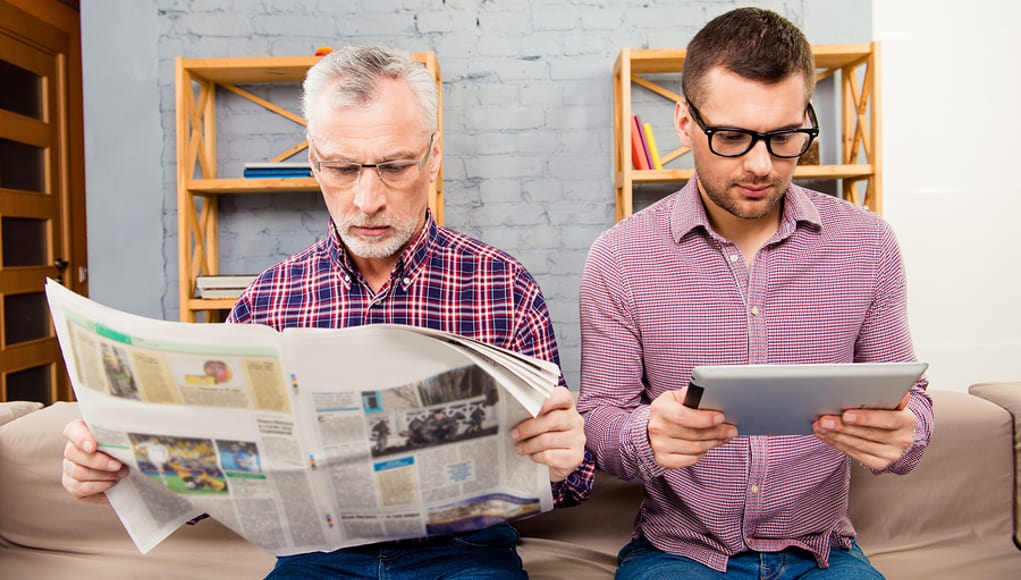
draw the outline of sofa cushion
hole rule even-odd
[[[220,578],[251,578],[264,576],[273,566],[273,556],[250,544],[214,521],[205,520],[194,526],[184,526],[145,556],[140,554],[121,525],[110,506],[85,503],[73,499],[60,484],[64,442],[62,431],[67,422],[79,416],[76,403],[58,403],[0,426],[0,558],[3,577],[20,578],[45,577],[55,578],[81,576],[110,579],[151,577],[170,578],[193,578],[209,575],[213,569]]]
[[[1021,421],[1021,382],[991,382],[972,385],[969,389],[969,393],[993,402],[1007,410],[1013,416],[1015,425],[1014,436],[1015,495],[1014,508],[1014,541],[1017,546],[1021,548],[1021,430],[1016,427]]]
[[[31,412],[42,408],[42,403],[30,401],[14,401],[10,402],[0,402],[0,426],[5,424]]]
[[[1014,479],[1013,474],[1013,430],[1011,416],[1002,407],[962,392],[933,391],[935,425],[930,445],[922,461],[911,473],[901,476],[886,474],[875,476],[857,464],[852,470],[850,515],[858,533],[858,542],[877,568],[890,578],[979,577],[1015,577],[1004,573],[1021,571],[1021,555],[1011,541]]]

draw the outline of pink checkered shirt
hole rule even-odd
[[[781,226],[748,268],[738,247],[712,231],[693,177],[683,189],[606,231],[593,245],[583,276],[580,294],[582,348],[580,409],[586,420],[586,434],[598,467],[623,479],[643,482],[646,492],[635,529],[661,550],[688,557],[723,572],[730,556],[743,551],[778,551],[792,546],[807,549],[826,567],[831,546],[848,547],[855,533],[848,515],[849,458],[812,436],[742,437],[712,451],[693,467],[666,470],[655,463],[647,435],[650,402],[664,392],[687,386],[693,366],[709,364],[771,364],[914,361],[906,314],[905,283],[899,250],[892,230],[879,216],[836,198],[791,185],[785,196]],[[912,389],[909,406],[917,419],[913,444],[887,471],[905,474],[919,462],[929,441],[933,417],[924,377]]]
[[[372,292],[351,261],[331,221],[328,237],[263,272],[244,292],[229,315],[227,322],[264,324],[279,330],[289,327],[339,328],[380,323],[403,324],[450,332],[559,364],[553,327],[540,288],[524,267],[509,255],[466,236],[437,225],[429,213],[423,232],[400,256],[389,280],[377,294]],[[585,462],[564,481],[553,484],[553,498],[557,507],[577,504],[589,495],[594,477],[594,463],[587,452]]]

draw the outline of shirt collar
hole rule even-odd
[[[691,231],[700,227],[707,232],[715,234],[712,229],[697,186],[697,173],[693,175],[682,189],[675,193],[675,202],[671,214],[671,232],[674,240],[678,242]],[[821,219],[817,208],[811,201],[803,188],[791,182],[785,194],[783,214],[777,237],[781,239],[791,235],[799,224],[805,225],[820,232],[822,228]]]
[[[395,264],[390,276],[390,285],[393,286],[395,280],[400,280],[402,286],[406,288],[421,272],[427,262],[427,258],[436,242],[438,227],[429,209],[427,209],[425,224],[419,234],[410,245],[402,251]],[[345,284],[349,287],[352,280],[361,279],[361,275],[355,266],[346,247],[339,236],[339,232],[332,218],[329,223],[329,254],[331,259],[345,274]]]

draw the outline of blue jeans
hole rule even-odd
[[[445,537],[380,543],[341,549],[331,552],[317,552],[280,557],[267,579],[304,579],[349,578],[399,580],[439,579],[476,580],[528,579],[515,548],[519,538],[517,531],[507,524],[500,524],[479,531]]]
[[[753,580],[786,580],[793,579],[812,580],[828,578],[844,580],[882,580],[884,576],[872,567],[868,559],[853,540],[849,551],[832,547],[829,558],[829,568],[823,569],[819,568],[813,555],[807,551],[791,548],[778,552],[742,552],[729,558],[726,574],[721,573],[686,557],[667,553],[656,548],[643,537],[639,537],[624,547],[618,554],[618,567],[615,580],[649,580],[665,578],[682,578],[696,580],[730,579],[735,578]]]

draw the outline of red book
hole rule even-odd
[[[646,169],[654,169],[654,166],[646,134],[640,116],[636,114],[634,117],[642,143],[643,153],[646,163]]]
[[[638,170],[648,170],[650,168],[643,143],[642,130],[638,122],[637,117],[633,115],[631,119],[631,126],[630,131],[631,135],[632,157],[634,168]]]

